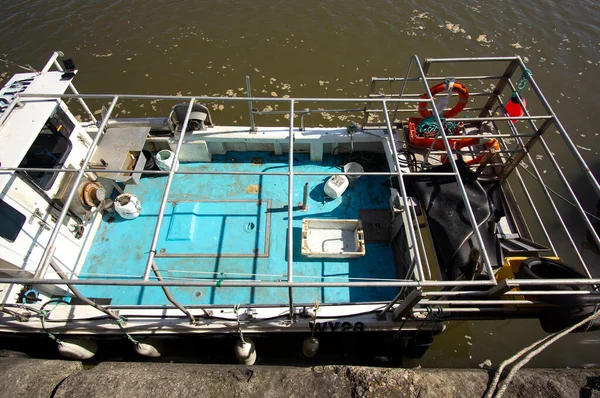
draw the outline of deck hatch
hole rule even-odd
[[[165,216],[165,222],[160,234],[158,246],[160,250],[156,257],[176,258],[185,257],[268,257],[269,253],[270,219],[270,212],[271,202],[251,200],[192,201],[188,200],[182,201],[170,201]]]

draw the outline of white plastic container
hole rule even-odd
[[[302,233],[301,254],[309,257],[326,258],[350,258],[365,256],[365,249],[364,234],[361,220],[343,219],[302,219]]]
[[[139,216],[142,208],[140,200],[136,196],[132,194],[127,193],[123,193],[115,198],[114,202],[114,206],[115,210],[122,218],[127,219],[133,219]]]
[[[349,180],[343,175],[334,175],[328,179],[324,187],[324,193],[333,200],[341,196],[345,191],[349,185]]]
[[[175,159],[175,153],[169,150],[160,150],[156,155],[156,164],[160,170],[167,171],[173,170],[177,171],[179,167],[179,163],[178,159]]]
[[[343,169],[345,173],[349,173],[354,172],[360,173],[364,172],[364,168],[358,163],[354,162],[350,162],[345,165]],[[359,175],[347,175],[348,180],[350,185],[354,185],[356,181],[361,176]]]

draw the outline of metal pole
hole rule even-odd
[[[410,206],[412,215],[414,217],[416,225],[415,226],[418,233],[417,232],[417,237],[421,248],[423,248],[423,252],[426,268],[428,272],[428,278],[430,279],[432,278],[431,271],[431,267],[430,267],[427,254],[424,249],[425,247],[421,231],[419,224],[418,218],[415,207],[414,206]]]
[[[405,299],[393,310],[392,317],[393,320],[396,321],[400,320],[401,318],[408,314],[409,311],[416,305],[417,305],[422,298],[423,290],[422,292],[422,287],[419,286],[409,293]]]
[[[460,122],[483,121],[497,121],[520,120],[547,120],[552,119],[552,116],[542,115],[537,116],[533,116],[527,115],[528,116],[514,117],[507,116],[505,117],[476,117],[458,118],[454,117],[445,119],[446,121],[451,122]]]
[[[62,57],[65,54],[60,51],[54,51],[50,58],[48,60],[45,65],[42,69],[40,73],[44,73],[49,71],[53,64],[55,64],[58,57]]]
[[[395,296],[393,300],[389,303],[377,314],[377,318],[380,320],[385,320],[387,312],[401,299],[404,293],[403,289]]]
[[[409,74],[412,67],[413,60],[416,56],[417,55],[413,55],[409,61],[409,63],[406,70],[404,79],[402,79],[402,84],[401,89],[399,94],[399,98],[402,98],[404,94],[405,89]],[[396,118],[399,105],[397,102],[394,110],[394,114],[392,120],[395,120]]]
[[[412,218],[409,208],[411,204],[408,200],[405,185],[404,187],[403,172],[399,164],[398,153],[395,142],[395,139],[390,120],[387,108],[386,100],[381,100],[384,111],[386,125],[388,130],[388,138],[392,148],[392,156],[393,156],[396,169],[396,173],[398,180],[405,211],[406,219],[408,223],[408,230],[410,237],[416,260],[417,280],[425,280],[423,269],[420,256],[420,252],[415,234]]]
[[[293,282],[293,204],[293,161],[294,153],[293,155],[294,141],[294,101],[290,100],[290,105],[289,144],[289,149],[288,164],[289,169],[288,182],[288,247],[287,260],[288,264],[287,275],[288,282]],[[290,319],[294,322],[293,303],[293,290],[291,285],[288,290],[289,296],[289,305]]]
[[[577,245],[574,241],[559,211],[546,186],[542,177],[537,168],[529,151],[527,151],[525,155],[529,161],[537,179],[541,187],[561,226],[578,258],[579,261],[582,265],[587,276],[591,278],[592,276],[581,254]],[[521,147],[525,148],[525,145],[521,139],[517,137],[516,139]],[[509,129],[516,131],[516,127],[509,121]],[[533,121],[529,121],[533,128],[537,130],[537,127]],[[504,106],[503,101],[498,96],[498,101],[503,108]],[[510,81],[511,86],[514,91],[514,87]],[[529,112],[524,108],[523,106],[524,112]],[[520,98],[516,97],[520,100]]]
[[[55,264],[51,258],[50,265],[59,276],[63,280],[68,282],[65,283],[75,296],[82,301],[107,315],[118,322],[122,322],[124,320],[116,314],[110,310],[100,305],[84,296],[74,285],[74,283],[70,282],[66,275],[63,273],[59,266]]]
[[[560,178],[563,184],[573,199],[576,205],[575,207],[583,219],[589,232],[590,232],[597,246],[600,247],[600,240],[598,235],[594,227],[591,223],[584,210],[581,204],[571,187],[546,142],[544,138],[540,136],[540,141],[542,145],[552,164]]]
[[[367,98],[346,98],[324,97],[307,97],[291,98],[269,97],[250,97],[252,98],[236,97],[204,96],[189,96],[138,94],[119,94],[118,97],[125,100],[136,99],[165,100],[169,100],[178,101],[195,99],[196,100],[217,101],[246,102],[249,100],[260,102],[288,102],[292,100],[296,102],[315,102],[358,103],[368,102]],[[31,93],[21,93],[21,98],[49,98],[53,99],[60,98],[67,98],[108,99],[114,96],[111,94],[87,94],[83,95],[69,94],[65,94],[59,95],[55,94]],[[412,102],[416,103],[430,100],[427,99],[415,98],[396,98],[398,99],[386,98],[390,102]]]
[[[308,190],[309,186],[308,181],[306,184],[305,182],[303,193],[302,210],[306,211],[308,208]]]
[[[591,184],[595,190],[597,195],[600,196],[600,185],[587,164],[575,146],[575,145],[566,131],[564,127],[554,112],[549,103],[541,91],[533,77],[529,74],[527,78],[532,88],[549,114],[550,114],[561,136]],[[527,69],[521,57],[517,57],[523,70]],[[527,112],[526,108],[524,112]]]
[[[153,236],[147,260],[143,277],[144,282],[148,280],[154,258],[156,254],[156,248],[165,211],[169,193],[175,173],[172,166],[168,176],[165,189],[161,203]],[[174,155],[174,162],[178,159],[179,153],[183,143],[184,137],[188,127],[189,120],[195,99],[193,97],[190,101],[186,114]]]
[[[425,297],[434,296],[488,296],[488,291],[431,291],[423,293]],[[563,295],[584,295],[597,294],[597,291],[583,290],[577,290],[557,291],[553,290],[549,291],[533,291],[527,290],[527,295],[554,295],[558,294]],[[504,293],[504,296],[523,296],[523,291],[509,291]]]
[[[252,104],[252,100],[250,99],[248,101],[249,115],[250,125],[250,129],[251,133],[256,131],[256,126],[255,128],[253,109]],[[250,78],[247,74],[246,77],[246,83],[247,95],[248,99],[252,97],[251,90],[250,82]]]
[[[448,158],[456,177],[457,183],[463,199],[467,213],[473,229],[473,232],[479,245],[480,246],[485,266],[488,273],[488,278],[493,284],[497,284],[494,274],[493,268],[490,261],[482,238],[479,230],[477,221],[471,207],[469,199],[454,158],[452,154],[452,150],[447,136],[444,131],[443,124],[441,120],[439,112],[435,106],[435,102],[422,68],[418,59],[415,60],[422,77],[424,86],[428,95],[432,102],[432,112],[438,125],[440,128],[440,133],[448,154]]]
[[[556,250],[549,234],[542,219],[526,186],[518,168],[516,168],[515,171],[518,180],[530,206],[532,209],[545,236],[549,244],[553,254],[556,256]],[[500,139],[501,144],[505,149],[509,149],[508,145],[504,139]],[[516,133],[517,131],[513,123],[512,127],[509,123],[509,128]],[[512,191],[509,181],[505,181],[508,188]],[[499,130],[494,122],[494,127],[498,132]],[[509,137],[512,134],[508,134]],[[517,133],[516,136],[520,136]]]
[[[217,171],[205,170],[201,171],[191,170],[177,170],[173,174],[186,175],[258,175],[289,176],[288,172],[236,171]],[[294,176],[320,176],[343,175],[380,176],[395,176],[397,173],[389,172],[353,172],[349,173],[343,172],[295,172]],[[81,169],[57,169],[16,167],[0,167],[0,174],[10,174],[14,171],[61,173],[76,173]],[[83,172],[115,174],[126,173],[131,173],[133,170],[119,169],[108,169],[86,168]],[[416,175],[421,176],[453,176],[454,174],[450,172],[404,172],[404,176]],[[142,170],[134,172],[139,174],[160,175],[168,175],[170,171],[156,170]]]
[[[504,77],[501,75],[483,75],[479,76],[475,75],[469,76],[455,76],[455,80],[483,80],[498,79]],[[413,78],[389,77],[385,78],[371,77],[372,81],[383,82],[392,82],[402,81],[400,82],[407,81],[419,81],[421,78]],[[448,77],[438,76],[428,76],[428,81],[444,81]]]
[[[79,98],[78,101],[82,106],[95,125],[97,123],[97,119],[95,117],[93,113],[89,108],[83,99],[84,98]],[[69,88],[74,94],[78,95],[80,94],[73,84],[71,80],[69,83]],[[54,64],[58,70],[62,72],[63,71],[65,71],[55,58],[54,63]]]
[[[109,118],[114,109],[119,97],[115,96],[112,101],[106,114],[103,119],[96,136],[89,147],[80,169],[77,173],[72,186],[66,199],[64,202],[63,209],[55,223],[53,230],[42,256],[42,260],[39,265],[36,275],[39,273],[39,277],[43,277],[48,266],[48,262],[51,260],[51,256],[48,255],[53,248],[59,233],[61,227],[69,210],[70,205],[74,198],[78,187],[84,176],[84,170],[87,166],[100,140],[104,134],[104,131]]]
[[[95,280],[91,279],[78,279],[72,283],[77,285],[108,286],[159,286],[196,287],[272,287],[281,288],[292,287],[296,288],[345,287],[415,287],[419,286],[428,287],[495,286],[494,282],[487,280],[461,281],[392,281],[388,282],[380,281],[372,282],[368,281],[348,282],[292,282],[262,281],[212,280],[166,280],[162,281],[122,279]],[[551,279],[529,280],[508,280],[511,287],[516,287],[528,285],[591,285],[600,284],[600,278],[590,279]],[[10,278],[0,278],[0,283],[7,284],[24,284],[57,285],[64,284],[63,279],[52,279]]]
[[[194,316],[174,298],[166,286],[161,286],[162,289],[165,295],[168,300],[188,317],[192,325],[197,324]],[[154,260],[152,263],[152,269],[158,281],[162,281],[163,279],[161,274]]]
[[[434,63],[444,63],[451,62],[449,63],[462,62],[486,62],[507,61],[520,60],[520,57],[516,56],[511,56],[509,57],[481,57],[459,58],[425,58],[425,62]]]

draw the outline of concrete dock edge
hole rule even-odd
[[[126,397],[131,398],[152,396],[171,397],[203,396],[238,397],[462,397],[482,397],[492,376],[492,371],[477,369],[401,369],[349,366],[290,367],[193,364],[105,362],[85,371],[80,362],[14,358],[0,358],[0,386],[3,396],[16,397]],[[521,369],[504,396],[509,397],[600,397],[600,369]]]

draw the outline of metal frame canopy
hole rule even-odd
[[[80,95],[69,81],[70,94],[26,91],[17,95],[14,104],[27,103],[22,111],[12,104],[0,121],[0,132],[9,126],[15,113],[26,110],[32,101],[50,101],[56,106],[57,100],[78,99],[96,126],[97,132],[80,167],[73,169],[38,169],[17,167],[18,162],[2,163],[0,176],[4,177],[18,171],[43,171],[76,173],[72,189],[56,222],[34,278],[0,278],[0,283],[42,285],[68,285],[75,295],[81,295],[73,285],[161,286],[173,304],[185,311],[167,291],[166,287],[215,286],[223,288],[250,287],[276,287],[289,288],[289,314],[293,320],[294,308],[293,289],[311,287],[402,287],[399,294],[383,307],[382,313],[404,314],[415,306],[436,304],[447,305],[454,303],[448,297],[460,295],[485,296],[486,300],[459,301],[465,305],[472,305],[477,312],[486,306],[497,306],[502,301],[489,298],[514,295],[513,288],[521,286],[543,286],[542,295],[575,294],[571,292],[547,289],[552,285],[598,285],[600,279],[594,278],[561,212],[531,153],[533,146],[539,142],[555,168],[559,180],[596,244],[600,247],[600,240],[587,212],[560,167],[543,133],[553,125],[596,194],[600,198],[600,186],[531,75],[526,79],[546,113],[534,115],[526,107],[522,117],[504,115],[502,95],[505,89],[516,90],[512,78],[517,71],[528,70],[520,57],[426,58],[423,64],[415,54],[410,61],[404,77],[372,78],[370,95],[366,98],[276,98],[252,97],[249,89],[247,98],[236,97],[104,94]],[[287,172],[258,172],[245,174],[288,176],[288,230],[292,230],[293,211],[293,181],[296,176],[315,174],[294,171],[295,136],[305,130],[303,117],[311,113],[340,111],[351,112],[359,109],[366,114],[383,114],[383,124],[370,126],[366,122],[360,134],[378,134],[394,159],[389,172],[364,172],[351,175],[388,175],[398,180],[401,201],[404,211],[404,225],[412,258],[412,266],[407,279],[316,282],[301,282],[294,279],[292,234],[288,234],[286,281],[239,280],[165,279],[157,272],[157,242],[175,174],[216,174],[233,175],[237,172],[193,171],[139,171],[145,174],[162,175],[167,177],[164,191],[143,274],[137,279],[97,279],[91,280],[71,279],[60,273],[62,279],[48,279],[44,277],[50,265],[54,268],[53,255],[60,227],[68,215],[68,208],[85,173],[97,171],[89,166],[94,150],[105,132],[117,104],[127,100],[148,100],[187,101],[187,110],[174,153],[177,158],[188,134],[188,123],[193,106],[198,101],[205,103],[223,101],[248,103],[250,122],[249,133],[257,131],[254,115],[288,114],[287,139],[289,158]],[[551,255],[557,255],[554,240],[536,206],[518,166],[525,161],[530,165],[542,192],[568,240],[587,277],[579,279],[525,280],[511,279],[497,280],[487,252],[483,250],[482,257],[488,279],[447,281],[433,279],[423,238],[412,202],[405,187],[405,177],[415,175],[446,175],[455,177],[471,225],[478,226],[453,154],[454,150],[443,127],[443,121],[429,86],[430,82],[443,80],[445,76],[430,76],[428,72],[434,64],[494,63],[505,66],[500,75],[456,76],[456,80],[497,80],[492,92],[472,93],[488,100],[482,108],[466,108],[466,112],[480,112],[476,117],[447,118],[451,122],[489,122],[493,124],[504,122],[508,125],[508,132],[502,133],[498,130],[484,137],[497,138],[506,149],[510,140],[517,140],[517,150],[508,151],[499,174],[500,181],[510,189],[515,182],[520,186],[551,249]],[[435,120],[440,128],[436,138],[442,141],[452,172],[447,173],[431,172],[425,168],[418,172],[407,172],[401,167],[397,113],[415,112],[414,105],[422,102],[429,102]],[[98,123],[85,103],[86,99],[110,100],[110,107]],[[296,111],[303,105],[316,103],[356,104],[365,108],[348,108],[333,110]],[[288,111],[260,112],[255,110],[251,104],[267,102],[288,105]],[[374,89],[377,82],[400,83],[401,87],[396,93],[375,94]],[[53,65],[61,73],[57,59],[61,54],[55,53],[41,73],[48,73]],[[533,132],[529,134],[518,133],[516,126],[518,120],[529,123]],[[426,95],[405,92],[412,83],[420,84]],[[486,248],[479,230],[473,227],[474,236],[480,247]],[[537,304],[530,300],[512,300],[511,304]],[[126,173],[130,170],[108,169],[102,173]],[[298,114],[303,122],[299,128],[295,126],[294,119]],[[580,294],[589,294],[590,290],[582,290]],[[477,289],[464,291],[469,286]],[[150,277],[153,270],[157,278]]]

